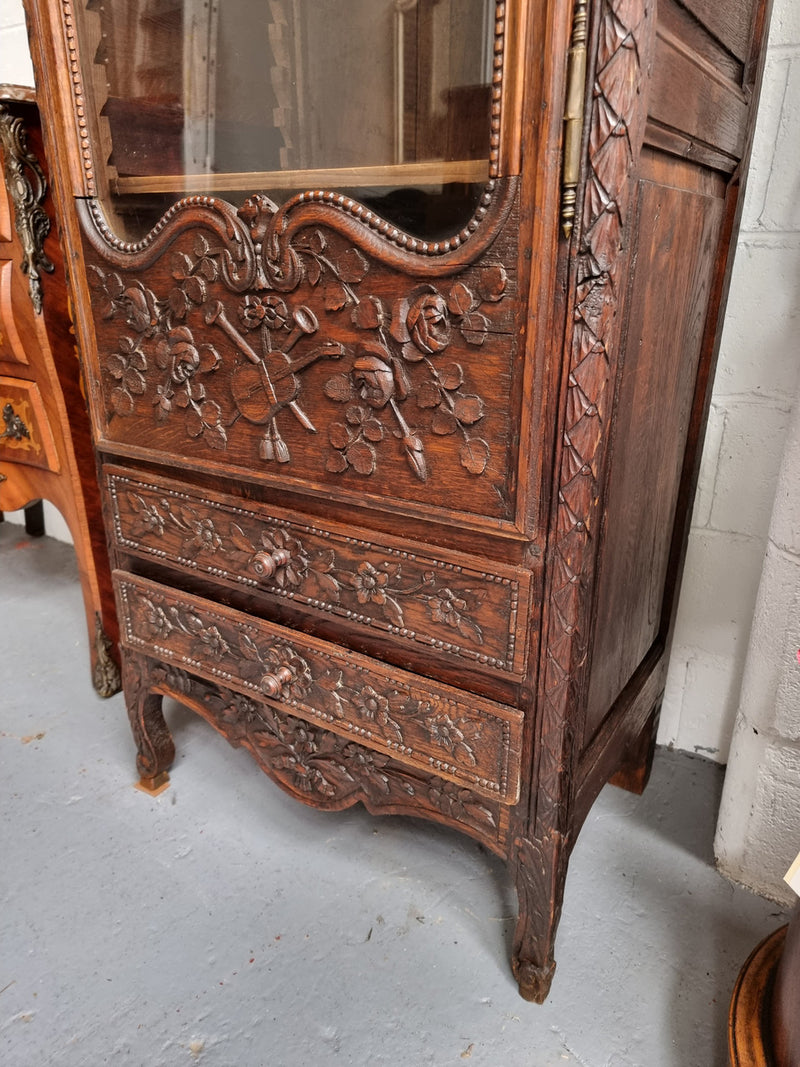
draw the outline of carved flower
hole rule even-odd
[[[383,772],[389,761],[387,756],[366,749],[359,745],[350,743],[342,751],[342,756],[354,777],[368,780],[386,793],[390,792],[389,777]]]
[[[302,793],[318,792],[325,796],[334,796],[337,787],[327,779],[322,769],[324,762],[319,758],[320,754],[315,731],[304,723],[290,720],[284,741],[283,753],[275,759],[275,766],[288,772],[291,784]]]
[[[154,636],[162,637],[166,637],[174,628],[172,623],[161,606],[144,597],[142,601],[145,611],[144,618],[147,625]]]
[[[124,291],[123,298],[125,302],[126,318],[127,324],[133,329],[147,337],[153,336],[159,325],[160,315],[157,298],[153,292],[138,282]]]
[[[462,612],[466,611],[468,606],[466,601],[457,595],[449,588],[445,587],[438,591],[437,595],[430,598],[429,605],[433,622],[444,622],[451,627],[458,628]]]
[[[215,370],[220,361],[220,356],[210,344],[195,345],[191,331],[185,327],[177,327],[169,331],[166,337],[162,337],[156,345],[156,363],[163,369],[169,368],[172,381],[179,385],[189,382],[198,372],[205,373]]]
[[[163,535],[166,521],[164,516],[155,504],[151,504],[138,494],[129,493],[128,498],[135,512],[136,522],[135,528],[136,536],[141,536],[147,533],[154,533],[159,536]]]
[[[406,316],[406,327],[412,342],[420,352],[430,355],[443,351],[450,342],[450,326],[446,302],[439,292],[432,290],[420,293],[410,306]],[[407,350],[406,357],[411,358]]]
[[[363,687],[361,691],[353,694],[351,701],[359,717],[380,727],[389,728],[402,740],[402,733],[399,726],[392,716],[403,714],[407,705],[407,694],[402,693],[395,690],[385,696],[375,691],[373,687],[368,685]]]
[[[279,527],[262,532],[261,541],[265,548],[271,552],[283,550],[288,553],[290,559],[284,566],[279,568],[272,579],[279,587],[290,586],[299,586],[307,576],[309,565],[309,558],[301,541],[293,536],[287,528]]]
[[[239,310],[240,319],[247,329],[253,329],[263,324],[272,329],[278,329],[286,326],[289,316],[285,302],[278,296],[272,294],[262,298],[255,295],[250,295],[245,298]]]
[[[380,346],[360,346],[358,356],[353,362],[352,380],[356,392],[363,402],[375,409],[383,408],[395,394],[395,384],[393,372],[389,362],[389,354]]]
[[[202,520],[192,521],[188,524],[194,535],[193,537],[184,542],[183,550],[194,552],[204,551],[214,554],[223,543],[215,528],[211,518],[206,518]]]
[[[363,561],[358,567],[357,571],[350,576],[349,580],[356,592],[358,602],[364,604],[371,602],[383,605],[386,599],[385,587],[387,586],[389,575],[385,572],[379,571],[367,561]]]
[[[453,755],[462,754],[474,765],[476,760],[463,729],[467,724],[467,720],[462,718],[456,721],[446,711],[438,710],[427,716],[425,720],[432,741]]]
[[[202,630],[198,636],[212,658],[219,660],[230,650],[229,646],[220,633],[217,627],[210,627]]]

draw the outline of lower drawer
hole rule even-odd
[[[523,714],[519,710],[483,699],[260,619],[119,570],[114,575],[123,645],[209,680],[221,680],[227,688],[259,700],[267,700],[301,718],[315,722],[414,767],[434,773],[505,804],[514,804],[518,798]]]

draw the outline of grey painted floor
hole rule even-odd
[[[0,853],[0,1063],[5,1067],[140,1065],[144,1067],[304,1067],[308,1065],[481,1065],[491,1067],[724,1067],[728,1000],[738,970],[754,945],[785,920],[775,906],[727,883],[712,867],[711,846],[722,772],[715,764],[660,750],[649,789],[641,799],[608,787],[591,814],[573,855],[557,949],[558,969],[550,1000],[541,1008],[520,1000],[506,960],[516,904],[501,863],[467,838],[407,819],[370,817],[360,808],[333,815],[317,813],[291,800],[265,778],[246,754],[232,749],[205,723],[175,705],[169,716],[179,751],[169,790],[155,799],[135,790],[134,750],[120,696],[101,702],[90,687],[80,596],[72,550],[48,538],[33,542],[7,523],[0,525],[0,595],[2,810]]]

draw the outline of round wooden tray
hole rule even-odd
[[[729,1018],[729,1054],[731,1067],[779,1067],[773,1055],[770,1031],[770,1004],[776,969],[780,960],[788,926],[783,926],[763,940],[753,951],[741,969],[732,996]]]

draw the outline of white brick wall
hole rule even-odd
[[[765,75],[746,198],[724,329],[675,633],[659,740],[726,762],[737,708],[780,465],[800,378],[800,299],[800,184],[798,162],[800,139],[800,4],[795,0],[775,0]]]
[[[34,81],[28,46],[22,0],[0,0],[0,82],[5,83],[32,86]]]

